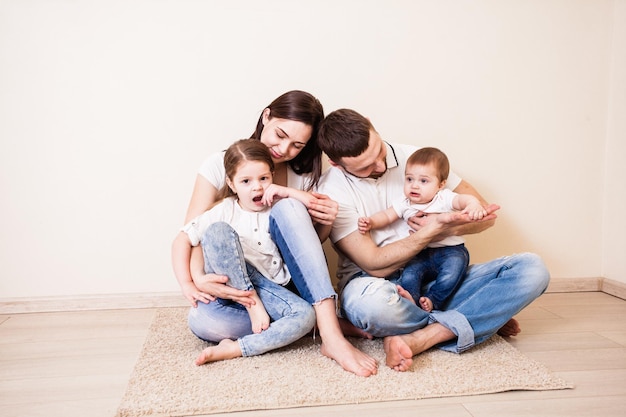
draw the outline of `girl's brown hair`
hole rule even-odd
[[[258,140],[254,139],[242,139],[233,143],[226,151],[224,157],[225,176],[232,181],[236,174],[239,167],[243,162],[250,161],[259,161],[267,164],[271,172],[274,173],[274,163],[268,148]],[[225,198],[235,195],[226,182],[218,192],[215,204]]]

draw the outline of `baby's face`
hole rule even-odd
[[[406,166],[405,174],[404,195],[414,204],[425,204],[430,202],[443,185],[439,180],[438,173],[434,165],[435,164],[419,165],[415,164]]]

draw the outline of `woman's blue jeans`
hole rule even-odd
[[[233,301],[221,299],[205,304],[200,302],[196,308],[191,308],[188,317],[188,324],[191,330],[197,337],[210,342],[218,342],[224,339],[236,339],[244,356],[258,355],[287,345],[306,335],[315,325],[315,313],[310,304],[289,290],[267,279],[252,266],[245,262],[238,234],[228,223],[218,222],[208,228],[201,242],[205,261],[205,272],[229,276],[228,285],[244,290],[255,288],[272,321],[269,328],[257,334],[252,332],[249,316],[245,307]]]
[[[550,279],[548,270],[539,256],[531,253],[525,253],[499,258],[483,264],[470,265],[464,278],[457,290],[444,306],[442,311],[425,312],[413,303],[399,296],[394,281],[367,276],[360,276],[352,279],[344,288],[341,294],[341,303],[344,316],[357,326],[377,337],[382,337],[410,333],[434,322],[439,322],[454,333],[457,338],[439,345],[441,349],[459,353],[490,338],[511,318],[543,293],[547,287]]]
[[[306,208],[300,201],[290,198],[279,201],[273,206],[270,215],[270,231],[272,238],[277,245],[286,264],[291,274],[293,282],[302,298],[314,305],[328,298],[336,299],[337,295],[331,281],[326,258],[319,238]]]

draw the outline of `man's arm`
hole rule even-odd
[[[431,220],[423,227],[405,238],[381,247],[377,246],[371,237],[370,233],[361,234],[356,230],[335,243],[337,247],[344,255],[348,257],[363,270],[374,277],[386,277],[405,264],[432,241],[438,240],[440,235],[447,234],[449,230],[461,227],[471,222],[467,214],[456,212],[452,213],[430,214]],[[488,215],[478,222],[491,222],[497,217],[494,213],[499,207],[494,204],[487,207]]]

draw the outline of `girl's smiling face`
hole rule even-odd
[[[260,161],[242,161],[237,168],[236,173],[232,178],[226,178],[227,183],[233,192],[237,195],[239,204],[243,210],[256,212],[262,211],[267,207],[262,203],[262,198],[266,188],[272,183],[272,173],[267,163]]]

